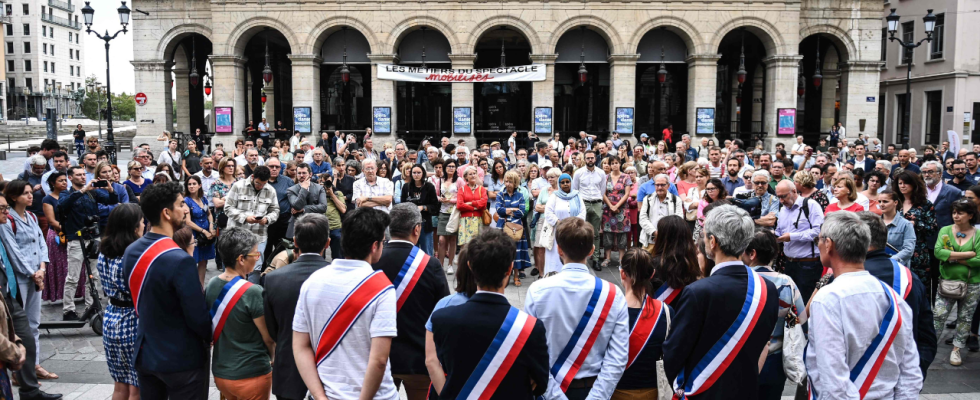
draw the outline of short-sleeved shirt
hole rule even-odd
[[[251,285],[237,302],[226,320],[221,334],[213,347],[212,364],[212,371],[215,377],[232,380],[246,379],[268,374],[272,368],[268,350],[256,325],[254,319],[264,316],[263,289],[260,285]],[[215,302],[223,288],[229,282],[214,276],[205,289],[206,302],[209,307]]]
[[[330,230],[341,229],[342,225],[342,217],[339,211],[333,201],[328,197],[326,215],[328,219],[329,228]],[[334,190],[335,194],[340,201],[346,203],[345,195],[339,190]]]
[[[329,399],[354,400],[359,398],[369,358],[372,339],[376,337],[397,337],[396,302],[394,289],[384,292],[368,306],[352,325],[337,347],[326,360],[318,365],[317,370],[326,394]],[[337,259],[328,266],[313,273],[302,285],[295,312],[292,327],[294,331],[308,334],[315,349],[319,334],[335,311],[354,288],[375,270],[365,261]],[[400,397],[390,374],[390,363],[387,363],[381,384],[374,398],[396,400]]]

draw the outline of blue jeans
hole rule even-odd
[[[774,354],[769,354],[759,375],[758,380],[759,383],[758,394],[758,400],[779,400],[782,396],[786,380],[781,352]]]
[[[331,251],[331,259],[342,259],[343,255],[341,237],[341,229],[334,229],[329,232],[330,240],[329,246]]]
[[[418,241],[417,246],[427,254],[431,256],[436,254],[433,251],[433,235],[434,231],[427,233],[423,231],[420,236]]]

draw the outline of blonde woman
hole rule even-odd
[[[838,201],[827,206],[826,210],[826,214],[838,211],[850,211],[854,212],[865,211],[863,206],[856,202],[858,193],[856,185],[853,179],[849,176],[842,176],[834,185],[833,192]]]
[[[695,181],[696,178],[695,171],[700,166],[694,161],[689,161],[680,166],[677,170],[676,179],[676,186],[679,194],[684,195],[693,187],[698,185]]]

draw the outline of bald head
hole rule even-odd
[[[776,191],[776,195],[780,202],[786,207],[792,207],[796,201],[798,196],[795,184],[789,180],[783,180],[778,183],[775,190]]]

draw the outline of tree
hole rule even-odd
[[[97,98],[97,94],[89,92],[86,95],[82,103],[82,112],[87,118],[95,120],[99,119],[99,108]],[[91,75],[86,78],[86,88],[90,85],[94,85],[97,79],[95,75]],[[104,101],[103,106],[104,108]]]
[[[135,118],[136,114],[135,112],[136,104],[134,96],[123,92],[117,95],[113,94],[112,97],[113,119],[119,121],[128,121]]]

